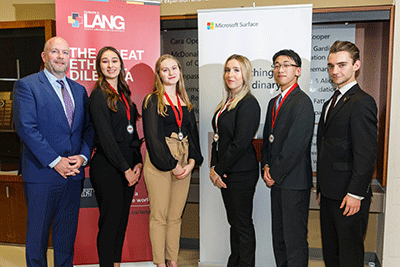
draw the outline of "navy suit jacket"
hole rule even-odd
[[[314,112],[312,103],[308,95],[306,94],[297,86],[287,97],[282,104],[277,116],[273,129],[274,141],[270,144],[269,137],[271,133],[272,121],[272,112],[276,97],[270,100],[267,111],[266,119],[264,127],[261,166],[263,176],[263,168],[267,163],[270,168],[270,173],[275,182],[275,186],[285,189],[302,190],[312,188],[311,146],[314,126]]]
[[[53,169],[47,166],[59,156],[64,157],[83,154],[88,159],[90,159],[94,133],[92,125],[90,121],[88,110],[88,96],[85,88],[81,85],[67,78],[68,83],[73,95],[75,103],[75,108],[72,129],[69,125],[61,102],[49,81],[43,71],[31,75],[17,81],[14,86],[14,93],[13,110],[16,130],[23,143],[20,165],[20,171],[25,182],[42,183],[64,183],[67,181]],[[84,174],[83,167],[80,167],[80,173],[75,176],[71,176],[72,179],[84,179]]]

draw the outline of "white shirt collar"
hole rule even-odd
[[[339,89],[338,90],[340,91],[341,95],[343,95],[356,84],[357,84],[357,81],[354,81],[346,85]]]
[[[291,87],[295,85],[294,83],[293,85],[289,87],[282,92],[281,93],[283,99],[287,93],[291,88]]]
[[[65,85],[67,82],[65,74],[61,79],[60,79],[53,74],[48,70],[45,67],[44,69],[44,73],[48,79],[51,84],[53,84],[57,82],[57,80],[62,80],[64,83]]]

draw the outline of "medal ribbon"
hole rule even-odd
[[[108,83],[111,89],[118,95],[119,95],[119,99],[125,104],[124,106],[126,110],[127,114],[127,117],[130,124],[130,118],[131,116],[130,111],[130,107],[128,102],[124,94],[122,93],[120,96],[118,93],[111,85],[111,84]],[[122,99],[121,97],[122,94]]]
[[[183,118],[183,113],[181,104],[179,98],[178,94],[177,97],[177,101],[179,112],[178,114],[178,112],[173,104],[173,103],[167,93],[165,92],[164,94],[168,102],[172,108],[174,112],[177,124],[178,124],[179,130],[180,132]]]
[[[271,131],[273,130],[276,119],[279,111],[282,105],[285,100],[294,89],[294,87],[295,89],[298,85],[297,81],[289,90],[282,99],[275,113],[275,108],[276,102],[278,98],[277,96],[275,100],[272,112],[272,122]]]
[[[216,125],[216,130],[218,130],[218,121],[219,117],[223,111],[227,109],[227,108],[231,103],[234,99],[233,97],[229,102],[227,102],[224,106],[218,113],[216,117],[215,123]]]

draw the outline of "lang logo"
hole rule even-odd
[[[213,30],[214,28],[214,22],[207,22],[207,30]]]
[[[68,21],[72,26],[77,28],[83,24],[85,30],[102,31],[125,32],[125,20],[122,16],[118,15],[112,15],[108,16],[106,15],[102,15],[97,11],[84,11],[83,17],[78,14],[80,13],[73,12],[71,16],[68,16]]]
[[[70,15],[72,16],[68,16],[68,24],[69,22],[72,26],[73,27],[79,27],[79,26],[82,22],[82,17],[79,16],[79,13],[74,12]]]
[[[84,26],[85,30],[104,31],[111,31],[124,32],[125,30],[125,20],[122,16],[118,15],[114,16],[114,15],[109,16],[103,15],[96,11],[84,11]]]

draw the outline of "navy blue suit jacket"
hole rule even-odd
[[[20,171],[25,182],[44,183],[64,183],[67,181],[53,169],[47,166],[59,156],[64,157],[83,154],[88,159],[90,159],[94,133],[92,125],[90,121],[88,110],[88,96],[85,88],[81,85],[67,78],[68,83],[73,95],[75,103],[75,107],[72,130],[68,123],[61,101],[54,90],[43,71],[31,75],[17,81],[14,86],[14,93],[13,110],[16,130],[23,143],[20,165]],[[75,176],[71,176],[71,179],[84,179],[84,174],[83,167],[80,167],[80,173]]]

